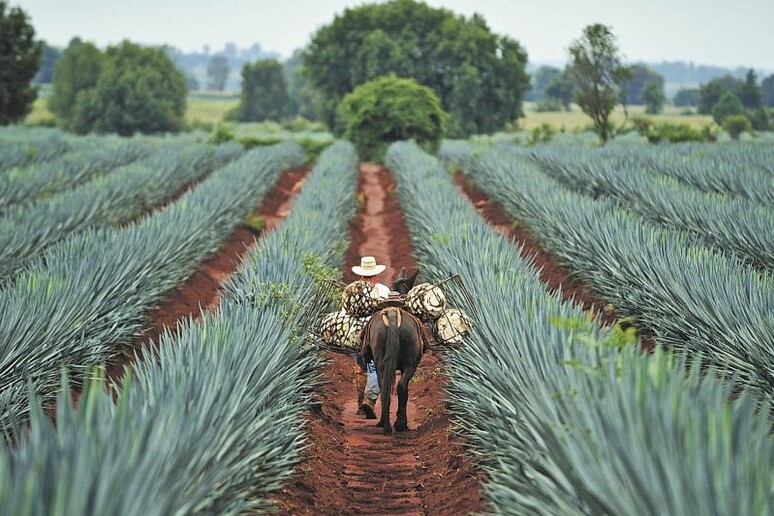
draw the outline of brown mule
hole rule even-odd
[[[423,349],[423,334],[420,321],[409,312],[398,306],[389,306],[377,312],[370,319],[364,331],[364,337],[361,356],[365,364],[374,359],[382,400],[381,417],[377,426],[383,427],[385,435],[393,433],[389,418],[392,386],[395,382],[396,370],[401,370],[401,379],[397,386],[398,406],[395,430],[399,432],[408,430],[407,417],[408,386],[420,362]],[[394,283],[393,289],[404,295],[410,290],[416,280],[417,272],[406,278],[404,268]]]

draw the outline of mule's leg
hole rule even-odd
[[[391,394],[390,390],[385,389],[381,379],[386,379],[387,369],[383,366],[376,372],[379,378],[381,391],[381,417],[380,421],[377,425],[378,427],[382,427],[385,435],[392,434],[392,425],[390,424],[389,417],[391,401]]]
[[[397,416],[395,424],[395,430],[399,432],[408,430],[407,417],[407,413],[408,391],[409,383],[415,372],[416,368],[412,366],[410,367],[406,367],[402,372],[400,381],[397,386],[398,400],[398,405]]]
[[[377,373],[377,382],[379,389],[379,394],[377,394],[377,398],[383,390],[383,377],[380,373],[380,369],[378,365],[376,365]],[[384,412],[384,408],[383,397],[382,399],[381,410],[379,419],[375,426],[380,428],[384,426],[385,419],[383,416]]]

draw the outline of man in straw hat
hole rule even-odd
[[[363,363],[358,353],[354,355],[356,363],[354,368],[355,376],[355,384],[358,394],[359,413],[364,413],[367,419],[376,419],[375,403],[380,391],[375,365],[372,360],[367,364]],[[359,265],[352,266],[351,270],[360,277],[358,281],[366,281],[375,286],[381,299],[387,299],[391,289],[378,281],[377,276],[386,270],[386,265],[378,264],[374,256],[362,256]]]

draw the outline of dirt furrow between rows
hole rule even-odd
[[[261,236],[273,230],[287,215],[296,196],[300,191],[309,168],[303,167],[286,171],[279,178],[272,190],[268,192],[261,204],[254,214],[264,220],[263,229],[259,232],[240,225],[222,244],[218,251],[201,265],[199,269],[173,291],[167,294],[149,315],[142,335],[131,344],[120,357],[108,366],[108,377],[116,382],[123,374],[125,365],[133,360],[135,351],[157,341],[160,335],[166,330],[176,331],[178,321],[188,317],[201,318],[201,310],[210,311],[216,309],[220,300],[220,287],[237,269]]]
[[[465,178],[462,172],[456,172],[455,182],[460,190],[476,208],[480,215],[497,231],[521,246],[523,258],[532,260],[535,266],[540,272],[541,279],[551,292],[561,289],[563,299],[582,306],[583,310],[589,312],[602,323],[608,325],[616,324],[618,320],[610,310],[606,310],[606,303],[597,297],[589,286],[572,278],[569,270],[559,265],[556,259],[542,248],[529,231],[517,222],[495,201],[489,199],[487,195]],[[649,334],[638,327],[643,351],[652,350],[654,345]],[[629,323],[621,323],[621,327],[626,327]]]
[[[424,356],[417,372],[409,387],[408,423],[410,431],[386,437],[373,421],[357,413],[357,393],[353,383],[355,362],[352,356],[329,354],[323,391],[319,393],[319,403],[307,422],[309,445],[295,479],[275,500],[282,514],[398,514],[409,515],[464,514],[482,509],[476,469],[452,429],[445,413],[443,363],[439,356],[429,352]],[[380,277],[389,284],[404,266],[410,272],[417,268],[408,231],[396,198],[393,194],[395,184],[388,170],[377,165],[365,164],[360,167],[358,197],[362,202],[361,210],[350,225],[350,246],[345,255],[342,279],[347,283],[357,279],[349,267],[359,263],[361,256],[370,255],[389,267]],[[397,398],[393,392],[393,408],[397,408]]]

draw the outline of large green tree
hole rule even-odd
[[[43,47],[42,43],[35,40],[35,31],[25,12],[19,7],[9,7],[5,1],[0,0],[0,125],[5,125],[16,122],[24,118],[29,112],[33,103],[37,96],[37,89],[31,85],[31,81],[39,69],[41,53]]]
[[[288,100],[287,93],[287,87],[282,66],[277,60],[271,59],[257,61],[252,64],[248,63],[244,65],[242,72],[242,81],[241,98],[239,108],[239,119],[246,122],[258,122],[266,120],[280,120],[284,115]]]
[[[98,132],[103,133],[115,133],[126,136],[138,133],[176,132],[182,128],[187,91],[186,79],[161,48],[143,47],[124,40],[120,45],[108,48],[99,61],[90,55],[89,63],[99,63],[99,72],[95,83],[82,88],[67,86],[66,91],[74,93],[75,103],[63,116],[65,127],[78,133]],[[55,89],[58,81],[65,80],[56,73],[55,78]],[[76,48],[86,44],[80,43]]]
[[[58,60],[54,69],[52,93],[49,98],[48,107],[56,115],[58,124],[67,130],[72,120],[72,114],[78,93],[95,87],[101,73],[104,59],[102,52],[91,43],[74,38],[70,42]]]
[[[574,41],[569,48],[573,76],[576,88],[576,101],[584,113],[591,117],[598,135],[603,145],[609,138],[611,129],[609,119],[610,115],[619,99],[617,85],[620,81],[623,67],[611,28],[602,24],[594,24],[585,27],[580,38]]]
[[[455,136],[493,132],[522,115],[522,101],[529,86],[529,76],[525,73],[526,53],[518,42],[510,38],[493,34],[482,17],[477,15],[467,18],[411,0],[394,0],[386,3],[366,5],[349,9],[315,33],[304,55],[304,63],[307,75],[322,95],[321,114],[326,123],[333,124],[335,108],[344,96],[359,85],[380,76],[393,73],[400,77],[410,77],[433,90],[450,116],[448,134]]]

